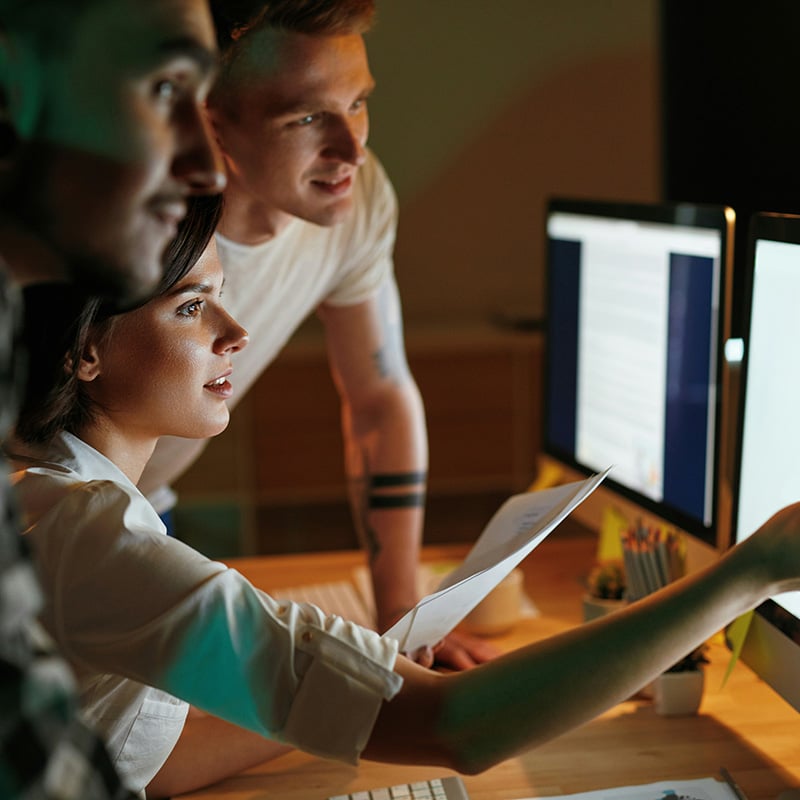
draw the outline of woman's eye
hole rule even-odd
[[[195,316],[200,313],[203,304],[203,300],[195,300],[181,307],[178,312],[180,314],[188,317]]]

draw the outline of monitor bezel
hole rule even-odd
[[[712,229],[720,234],[719,306],[717,332],[716,397],[714,413],[714,458],[711,521],[708,526],[668,503],[656,501],[614,480],[612,472],[603,484],[610,489],[666,523],[674,526],[716,549],[724,549],[728,544],[729,499],[720,489],[726,430],[725,409],[722,398],[725,393],[726,375],[723,365],[725,343],[730,335],[730,316],[732,285],[732,262],[735,215],[731,207],[689,203],[635,203],[606,200],[553,197],[547,203],[545,217],[545,257],[544,284],[548,311],[552,305],[550,271],[551,267],[550,238],[548,232],[548,222],[553,213],[565,213],[615,219]],[[545,342],[543,362],[544,385],[542,408],[541,441],[544,454],[585,475],[595,472],[594,468],[578,462],[572,453],[566,452],[549,438],[548,426],[550,398],[547,388],[550,372],[551,353],[550,346],[553,322],[548,312],[545,321]]]
[[[744,295],[742,335],[744,347],[740,370],[740,399],[737,405],[735,460],[732,468],[730,545],[735,545],[739,511],[738,502],[741,476],[744,424],[747,399],[747,380],[749,364],[749,342],[751,330],[753,293],[754,289],[756,247],[759,239],[800,245],[800,215],[763,212],[752,215],[749,225],[747,263],[747,271],[744,277],[743,290]],[[754,611],[766,623],[786,637],[800,649],[800,620],[769,598]]]

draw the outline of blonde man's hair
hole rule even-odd
[[[372,27],[375,15],[375,0],[211,0],[211,7],[217,32],[220,49],[223,54],[235,47],[237,42],[251,31],[269,28],[310,35],[331,35],[364,34]]]

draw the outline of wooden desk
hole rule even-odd
[[[574,792],[669,779],[716,776],[722,764],[730,770],[750,800],[774,800],[785,787],[800,785],[800,716],[741,664],[737,665],[725,688],[720,685],[730,656],[723,645],[713,643],[703,702],[698,716],[668,718],[657,716],[649,700],[626,701],[588,724],[534,750],[507,761],[479,775],[463,778],[472,800],[506,800]],[[363,760],[358,768],[327,761],[295,752],[187,797],[208,800],[322,800],[332,795],[450,774],[444,768],[385,765]],[[523,563],[528,593],[542,612],[541,616],[520,623],[512,633],[497,640],[503,648],[551,635],[581,621],[581,578],[589,572],[596,544],[592,537],[562,534],[560,528]],[[362,558],[361,553],[341,552],[267,558],[233,559],[229,563],[266,590],[347,577]],[[425,560],[457,560],[466,553],[466,546],[426,548]]]

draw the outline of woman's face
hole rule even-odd
[[[193,438],[204,438],[220,433],[229,423],[229,411],[225,401],[232,396],[232,356],[247,344],[247,333],[225,310],[221,301],[222,273],[213,240],[210,246],[191,271],[166,293],[131,312],[114,317],[94,347],[96,374],[84,385],[97,409],[97,424],[112,424],[127,436],[139,439],[171,435]]]

